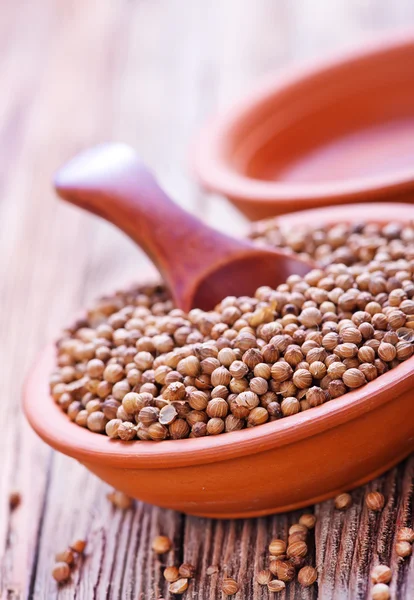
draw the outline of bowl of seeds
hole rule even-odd
[[[310,210],[254,224],[249,236],[255,244],[282,248],[319,264],[305,276],[293,275],[275,289],[262,285],[253,296],[226,297],[211,311],[194,308],[187,312],[177,309],[163,284],[142,284],[100,299],[79,319],[64,330],[55,344],[44,351],[25,386],[24,409],[33,428],[52,447],[78,460],[99,477],[132,497],[191,514],[220,518],[257,516],[299,508],[334,496],[370,480],[406,457],[414,448],[414,421],[412,417],[414,373],[414,207],[402,204],[370,204]]]

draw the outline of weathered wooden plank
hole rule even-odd
[[[329,3],[301,0],[294,3],[270,0],[214,2],[171,0],[125,2],[78,0],[55,2],[51,0],[21,1],[2,5],[0,24],[0,72],[5,93],[0,96],[0,267],[0,351],[2,358],[2,419],[0,423],[0,598],[128,598],[157,599],[168,592],[162,577],[163,565],[187,561],[197,565],[197,575],[185,596],[210,600],[221,597],[220,586],[225,571],[243,586],[237,597],[248,600],[269,598],[269,593],[254,582],[255,573],[266,565],[268,543],[273,536],[287,537],[288,527],[300,513],[236,522],[189,518],[138,503],[130,512],[115,511],[105,498],[107,487],[72,460],[51,453],[28,429],[17,408],[23,374],[42,342],[92,297],[122,284],[146,269],[148,263],[127,239],[108,225],[57,203],[48,185],[52,171],[79,148],[113,137],[133,144],[159,173],[161,181],[180,203],[222,229],[239,229],[245,221],[219,198],[206,199],[188,178],[189,142],[208,112],[228,106],[246,92],[255,80],[289,60],[324,54],[327,50],[348,46],[371,30],[414,21],[414,5],[407,0],[392,3],[333,0]],[[414,458],[366,488],[383,489],[388,502],[381,515],[370,515],[363,506],[364,490],[353,492],[354,506],[345,513],[337,513],[329,501],[314,508],[318,518],[311,558],[320,571],[319,585],[305,591],[292,583],[280,598],[336,600],[367,597],[370,567],[380,561],[391,564],[394,575],[391,588],[395,598],[406,600],[414,597],[414,560],[398,561],[394,551],[395,526],[412,523]],[[54,554],[77,536],[87,536],[88,550],[68,585],[58,588],[50,575]],[[174,552],[163,559],[155,558],[149,549],[152,537],[163,532],[174,539]],[[7,499],[12,485],[22,490],[23,504],[10,516]],[[220,566],[218,574],[206,575],[210,565]]]

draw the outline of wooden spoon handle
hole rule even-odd
[[[157,266],[170,288],[174,291],[191,278],[198,275],[224,255],[237,251],[245,244],[222,234],[207,226],[174,203],[159,186],[155,178],[142,162],[132,148],[122,144],[103,144],[81,153],[59,170],[55,177],[55,187],[59,195],[66,200],[106,219],[122,230],[140,246]]]

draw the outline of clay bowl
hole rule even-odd
[[[54,349],[51,345],[44,352],[28,380],[24,394],[24,409],[32,426],[44,441],[56,449],[76,459],[104,481],[134,497],[147,502],[191,514],[216,518],[250,517],[291,510],[327,499],[364,483],[390,468],[414,450],[414,421],[412,417],[414,374],[414,357],[361,388],[323,405],[284,419],[253,428],[212,437],[159,442],[120,442],[86,430],[71,422],[50,397],[48,391],[48,376],[54,365]],[[379,204],[374,207],[366,204],[308,211],[280,218],[282,223],[331,223],[349,221],[374,220],[381,223],[414,219],[414,207],[401,204]]]
[[[199,180],[207,189],[224,195],[248,217],[253,220],[300,210],[337,204],[385,200],[413,202],[414,196],[414,34],[396,38],[365,47],[345,56],[309,67],[289,70],[285,75],[278,74],[239,106],[232,108],[230,113],[209,124],[201,136],[194,152],[194,167]]]

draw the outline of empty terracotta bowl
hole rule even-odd
[[[414,357],[361,388],[310,410],[257,427],[211,437],[157,442],[120,442],[82,428],[70,421],[48,394],[48,377],[54,366],[54,347],[50,346],[44,352],[27,382],[24,395],[24,409],[33,429],[52,447],[78,460],[96,475],[116,488],[144,501],[192,514],[217,518],[250,517],[299,508],[331,497],[342,491],[358,486],[388,469],[414,450],[413,388],[414,384]],[[373,212],[373,205],[346,206],[305,212],[283,217],[281,221],[287,224],[303,223],[314,224],[369,220],[381,223],[414,219],[414,207],[401,204],[377,204]]]
[[[207,126],[195,149],[194,167],[198,178],[207,189],[224,195],[249,218],[254,220],[304,209],[330,205],[364,201],[393,200],[412,203],[414,195],[414,34],[410,37],[400,37],[367,47],[338,59],[322,63],[313,68],[290,69],[286,75],[277,75],[239,106],[234,107],[230,113]]]

